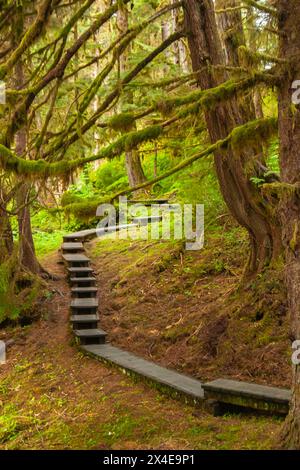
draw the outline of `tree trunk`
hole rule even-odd
[[[30,209],[27,203],[30,196],[30,185],[27,183],[23,183],[18,190],[16,196],[17,208],[19,209],[18,214],[19,244],[19,260],[22,267],[35,274],[40,273],[40,266],[36,257],[32,233],[31,222]],[[24,128],[18,131],[15,138],[16,146],[16,155],[22,155],[26,150],[26,129]],[[18,75],[20,77],[19,72]]]
[[[0,206],[0,264],[8,258],[12,254],[13,250],[13,235],[11,226],[9,218],[4,208]]]
[[[251,250],[245,272],[247,277],[257,273],[273,258],[277,257],[281,249],[281,236],[278,227],[278,222],[268,207],[267,202],[263,200],[258,188],[251,183],[245,169],[248,165],[252,165],[254,172],[253,176],[258,176],[258,171],[254,166],[255,158],[261,151],[260,144],[255,148],[250,148],[233,155],[232,151],[227,151],[226,155],[218,153],[215,154],[215,165],[221,191],[228,208],[239,224],[247,229],[249,235]],[[218,33],[212,0],[184,0],[185,20],[193,68],[194,71],[201,70],[198,76],[198,86],[203,90],[214,87],[228,79],[227,73],[223,70],[213,70],[208,65],[225,65],[225,59]],[[248,121],[248,113],[245,112],[236,98],[230,101],[219,105],[212,111],[206,111],[205,116],[211,143],[226,137],[236,126],[241,125]]]
[[[215,6],[216,10],[224,10],[227,8],[234,8],[230,11],[226,11],[217,14],[218,26],[222,32],[221,39],[224,45],[224,49],[226,54],[227,63],[234,66],[239,66],[239,61],[238,48],[246,43],[242,19],[241,10],[236,8],[240,6],[240,0],[215,0]]]
[[[174,54],[174,63],[179,66],[183,73],[188,73],[189,71],[188,63],[187,58],[187,53],[183,38],[174,43],[174,48],[173,46]],[[172,13],[173,32],[179,31],[181,27],[180,18],[180,14],[181,10],[178,8],[173,8]],[[171,0],[171,4],[175,4],[178,0]]]
[[[27,203],[29,197],[30,187],[27,183],[23,183],[17,192],[16,197],[17,208],[19,209],[18,216],[19,240],[19,260],[22,267],[35,274],[40,273],[40,266],[36,257],[32,233],[31,222],[30,209]],[[26,152],[27,142],[26,128],[24,126],[16,133],[15,140],[16,155],[22,156]],[[25,81],[23,64],[21,59],[15,67],[15,85],[16,89],[22,89]],[[21,10],[18,24],[19,28],[16,32],[16,41],[18,41],[20,36],[21,36],[23,23],[22,22],[22,12]]]
[[[281,196],[280,211],[283,230],[283,240],[286,256],[286,278],[291,326],[291,335],[293,339],[300,339],[300,298],[299,294],[300,278],[300,204],[299,187],[300,163],[299,155],[300,137],[300,109],[298,104],[292,110],[292,82],[300,78],[300,64],[298,56],[300,48],[300,31],[299,27],[300,15],[300,4],[298,0],[278,0],[279,16],[279,29],[282,33],[280,44],[280,57],[290,61],[289,74],[281,82],[279,89],[279,120],[280,154],[281,175],[283,184],[296,185],[295,189],[288,190]],[[286,421],[283,434],[285,445],[291,449],[300,449],[300,366],[294,365],[293,369],[292,388],[292,401],[289,415]]]
[[[125,152],[125,164],[129,183],[130,187],[136,186],[142,183],[146,180],[141,163],[140,156],[138,150],[131,150]],[[125,5],[118,10],[117,17],[118,30],[122,33],[126,32],[128,28],[128,11]],[[128,67],[127,63],[128,55],[126,50],[119,59],[119,69],[121,74],[127,71]],[[126,103],[132,103],[133,99],[132,92],[126,92]]]

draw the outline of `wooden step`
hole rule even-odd
[[[63,253],[75,253],[82,252],[84,249],[84,247],[82,243],[78,242],[65,242],[67,243],[63,243],[61,248]]]
[[[75,285],[83,287],[83,286],[87,287],[91,287],[95,286],[96,282],[96,278],[86,276],[88,277],[72,277],[70,278],[70,282],[73,286]]]
[[[72,242],[81,241],[81,242],[92,239],[92,238],[96,237],[96,229],[87,229],[89,230],[84,230],[72,233],[72,234],[65,235],[63,238],[64,242]]]
[[[75,254],[63,254],[62,256],[65,262],[66,261],[69,265],[71,267],[88,267],[90,263],[91,260],[86,255],[82,254],[77,254],[73,253]]]
[[[69,266],[68,271],[72,278],[75,277],[81,278],[86,277],[90,277],[90,274],[94,272],[94,271],[91,267],[85,266],[87,267],[70,267]]]
[[[81,309],[83,310],[89,308],[98,308],[98,299],[92,298],[76,298],[78,299],[73,299],[71,302],[71,308],[74,309]]]
[[[74,332],[75,336],[79,338],[80,342],[80,344],[84,345],[93,344],[104,344],[106,340],[107,333],[102,330],[97,328],[98,329],[86,329],[74,330]]]
[[[112,226],[102,227],[97,228],[97,237],[103,236],[103,235],[120,231],[120,230],[137,228],[140,225],[137,223],[131,223],[129,224],[120,224]]]
[[[240,381],[225,379],[218,379],[204,384],[203,385],[205,399],[209,400],[218,404],[220,403],[240,407],[254,409],[275,414],[280,414],[284,415],[288,413],[291,394],[290,390],[266,386]]]
[[[122,370],[126,370],[133,375],[144,378],[146,381],[154,384],[155,388],[164,393],[170,394],[176,398],[183,397],[191,403],[196,404],[203,402],[203,392],[200,381],[166,368],[159,366],[152,362],[146,360],[128,352],[108,344],[100,345],[87,345],[81,346],[83,350],[107,363],[117,366]]]
[[[79,298],[83,298],[96,297],[98,291],[97,287],[89,286],[87,287],[72,287],[71,289],[71,295]]]
[[[100,317],[96,314],[89,314],[81,315],[78,314],[70,316],[70,320],[71,322],[74,330],[91,329],[97,329],[99,318]]]

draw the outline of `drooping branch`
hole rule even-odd
[[[248,145],[251,143],[261,142],[266,143],[272,137],[278,133],[278,118],[264,118],[258,120],[252,121],[244,125],[238,127],[233,130],[229,136],[222,140],[220,140],[206,148],[206,149],[186,159],[171,169],[161,175],[133,188],[127,188],[115,194],[112,198],[113,200],[122,195],[128,193],[150,186],[184,169],[200,159],[206,157],[219,150],[225,151],[230,147],[234,150]]]
[[[113,90],[104,100],[99,106],[91,118],[84,124],[80,130],[81,135],[83,135],[96,123],[100,116],[104,113],[114,100],[119,97],[124,87],[129,83],[149,64],[162,52],[173,43],[184,36],[184,31],[179,31],[169,36],[165,41],[164,41],[129,72],[125,76]],[[70,131],[69,127],[68,130],[61,136],[60,140],[45,153],[45,157],[52,155],[62,149],[66,150],[71,145],[79,139],[77,129],[72,135],[68,137]]]
[[[32,87],[28,95],[18,106],[13,116],[10,124],[8,127],[5,138],[5,143],[9,145],[15,133],[24,124],[28,110],[38,94],[55,79],[59,79],[63,77],[66,68],[71,60],[79,50],[98,29],[108,21],[119,8],[118,4],[114,4],[98,17],[96,21],[75,41],[65,53],[59,62],[52,68],[45,75],[36,85]],[[123,0],[124,3],[128,3],[131,0]]]
[[[13,152],[0,144],[0,165],[4,169],[26,177],[45,178],[55,176],[63,176],[70,172],[74,171],[88,163],[104,158],[109,159],[121,155],[125,149],[132,149],[145,142],[155,140],[162,134],[163,130],[161,126],[154,126],[140,131],[131,132],[120,138],[115,142],[102,150],[99,154],[73,160],[50,163],[43,160],[35,160],[37,161],[25,160],[16,156]],[[224,139],[218,141],[199,154],[191,157],[178,165],[178,171],[187,166],[197,159],[212,153],[219,149],[223,150],[229,147],[230,144],[234,150],[240,146],[249,145],[250,141],[254,144],[267,141],[277,130],[277,118],[267,118],[253,121],[236,128]],[[144,186],[132,189],[133,190],[140,189],[149,185],[147,181]],[[171,176],[168,171],[164,177]],[[169,171],[173,172],[174,168]]]
[[[0,66],[0,79],[2,79],[6,76],[7,72],[11,70],[18,61],[23,54],[33,43],[39,36],[42,32],[45,25],[51,13],[53,5],[58,3],[62,0],[57,0],[53,2],[52,0],[45,0],[42,4],[38,11],[37,17],[32,25],[25,34],[21,41],[19,45],[13,52],[4,64]]]

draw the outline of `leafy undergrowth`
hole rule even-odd
[[[288,321],[286,314],[286,299],[280,267],[268,270],[245,288],[238,288],[248,250],[245,236],[241,230],[228,221],[223,225],[207,230],[205,246],[200,252],[184,251],[182,243],[171,242],[116,240],[97,240],[90,245],[89,250],[98,270],[98,282],[101,298],[102,327],[108,332],[112,343],[164,365],[192,375],[202,380],[224,377],[286,387],[290,382],[290,347]]]
[[[135,383],[129,378],[117,371],[81,354],[76,347],[68,325],[69,307],[69,289],[64,279],[63,267],[57,264],[58,254],[47,257],[47,268],[63,279],[50,284],[51,295],[43,306],[44,316],[37,322],[24,328],[9,328],[0,331],[0,339],[5,339],[9,345],[6,364],[0,367],[0,449],[234,449],[268,449],[274,447],[281,424],[280,420],[273,418],[231,415],[220,417],[213,417],[202,410],[193,408],[163,396],[143,383]],[[152,318],[158,313],[152,308]],[[168,265],[171,260],[162,261]]]

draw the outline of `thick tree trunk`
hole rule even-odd
[[[300,79],[300,62],[298,56],[300,49],[300,31],[299,27],[300,15],[300,2],[296,0],[278,0],[279,16],[279,29],[282,33],[280,48],[280,57],[290,61],[289,74],[282,80],[279,90],[279,124],[281,176],[283,184],[296,185],[295,189],[286,190],[281,199],[280,209],[283,231],[283,239],[286,255],[286,278],[291,324],[291,337],[300,340],[300,298],[299,294],[300,278],[300,203],[299,186],[300,164],[299,154],[300,142],[300,109],[299,104],[292,109],[292,81]],[[292,399],[290,413],[286,421],[283,434],[286,446],[291,449],[300,449],[300,366],[293,365]]]
[[[125,164],[129,183],[130,187],[136,186],[142,183],[146,180],[141,163],[140,156],[138,150],[131,150],[125,152]],[[118,10],[117,19],[118,27],[121,33],[127,32],[128,26],[128,12],[125,6]],[[119,63],[120,73],[126,72],[128,68],[127,61],[127,51],[125,51],[119,59]],[[126,102],[130,104],[133,100],[133,97],[129,91],[126,95]]]
[[[238,156],[230,151],[225,154],[215,153],[215,165],[221,191],[228,208],[239,224],[246,228],[249,234],[251,250],[245,273],[247,276],[252,275],[264,268],[265,264],[278,255],[281,249],[281,238],[278,224],[258,190],[251,182],[246,174],[246,166],[250,164],[254,167],[255,156],[262,151],[259,145],[255,148],[251,148],[241,151]],[[202,90],[214,87],[228,79],[226,72],[222,70],[214,71],[208,65],[225,65],[225,59],[218,33],[212,0],[184,0],[185,19],[193,67],[194,71],[201,70],[198,76],[198,85]],[[237,100],[233,99],[229,102],[221,104],[212,111],[207,111],[205,115],[211,143],[228,136],[232,129],[247,122],[249,116]]]
[[[30,187],[27,183],[23,183],[17,191],[16,199],[18,211],[19,246],[19,260],[22,267],[31,272],[36,274],[40,272],[40,267],[36,257],[32,232],[30,210],[29,205],[27,204],[30,197]],[[26,150],[26,130],[24,128],[17,132],[15,140],[16,140],[16,155],[22,155]]]
[[[8,258],[12,254],[13,250],[13,235],[11,226],[9,218],[4,208],[0,206],[0,264]]]
[[[238,48],[246,43],[242,19],[241,10],[236,8],[241,4],[240,0],[215,0],[215,6],[216,10],[220,10],[223,12],[217,14],[217,19],[219,28],[222,32],[221,39],[224,45],[224,49],[226,54],[226,60],[228,64],[235,66],[239,66],[239,61]],[[224,11],[229,8],[233,10]]]
[[[188,63],[187,58],[187,53],[183,38],[174,43],[174,48],[173,46],[174,54],[174,63],[179,66],[183,73],[188,73],[189,71]],[[172,11],[172,20],[173,26],[172,28],[173,32],[177,31],[181,29],[181,17],[180,19],[181,10],[178,8],[174,8]],[[171,4],[175,4],[178,0],[171,0]]]
[[[19,244],[19,260],[22,267],[35,274],[40,273],[40,266],[36,257],[32,233],[31,222],[30,209],[27,203],[30,196],[29,193],[30,189],[28,183],[23,183],[17,192],[16,197],[17,208],[19,209],[18,214]],[[22,156],[26,152],[27,142],[26,128],[23,127],[16,133],[15,140],[16,155]],[[17,89],[22,89],[25,81],[23,64],[20,59],[15,68],[15,85]],[[18,32],[20,34],[21,32],[21,26]]]

